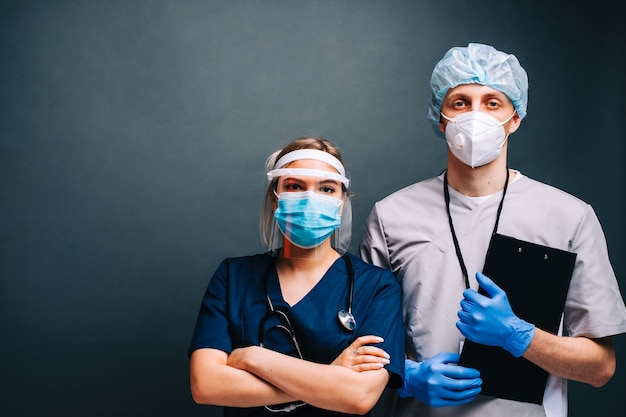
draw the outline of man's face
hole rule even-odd
[[[450,119],[462,113],[473,111],[479,111],[490,115],[501,121],[507,120],[513,113],[515,109],[510,99],[503,93],[490,87],[478,84],[465,84],[450,89],[447,93],[442,103],[441,112]],[[505,130],[507,134],[512,133],[519,127],[520,121],[519,115],[516,112],[512,119],[504,125]],[[448,122],[445,118],[441,118],[439,127],[442,132],[445,132],[445,128]]]

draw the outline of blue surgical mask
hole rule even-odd
[[[340,226],[341,220],[340,208],[342,200],[332,197],[322,195],[312,191],[304,192],[288,192],[279,194],[277,208],[274,213],[274,217],[282,234],[296,246],[307,249],[316,247],[332,234],[335,229]]]

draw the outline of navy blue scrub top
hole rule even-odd
[[[385,367],[390,373],[389,387],[396,388],[402,385],[404,370],[404,346],[400,288],[393,274],[389,271],[366,263],[351,254],[347,255],[352,263],[354,271],[354,296],[352,310],[358,324],[353,333],[345,329],[338,321],[337,314],[339,310],[346,309],[349,290],[348,272],[344,260],[339,258],[310,292],[292,307],[283,300],[275,266],[275,258],[267,254],[225,259],[221,264],[210,281],[203,299],[188,353],[201,348],[213,348],[229,353],[236,348],[259,344],[259,329],[262,318],[268,310],[264,287],[266,275],[268,280],[268,293],[275,308],[285,311],[290,319],[304,359],[328,365],[351,343],[360,336],[367,335],[381,336],[386,340],[377,346],[389,353],[392,362]],[[285,334],[271,329],[276,322],[270,319],[265,327],[265,337],[266,347],[295,356],[293,344]],[[265,408],[226,408],[224,416],[261,415],[265,413]],[[315,415],[343,415],[332,412],[325,413],[321,410],[308,405],[290,412],[288,416]],[[266,412],[271,416],[277,413]]]

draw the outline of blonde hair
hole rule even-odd
[[[276,199],[275,191],[277,191],[278,179],[274,178],[268,185],[265,195],[261,214],[260,225],[261,241],[271,249],[276,249],[279,245],[278,241],[282,241],[282,238],[275,225],[273,210]],[[266,161],[266,172],[271,171],[279,159],[286,154],[296,150],[305,149],[311,149],[320,150],[328,153],[335,157],[345,166],[343,158],[337,147],[324,138],[308,137],[301,137],[292,141],[283,148],[271,154]],[[347,189],[342,185],[343,192],[347,195]]]

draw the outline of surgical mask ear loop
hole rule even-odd
[[[510,121],[514,115],[515,115],[517,111],[515,109],[514,111],[509,118],[499,124],[502,126]]]

